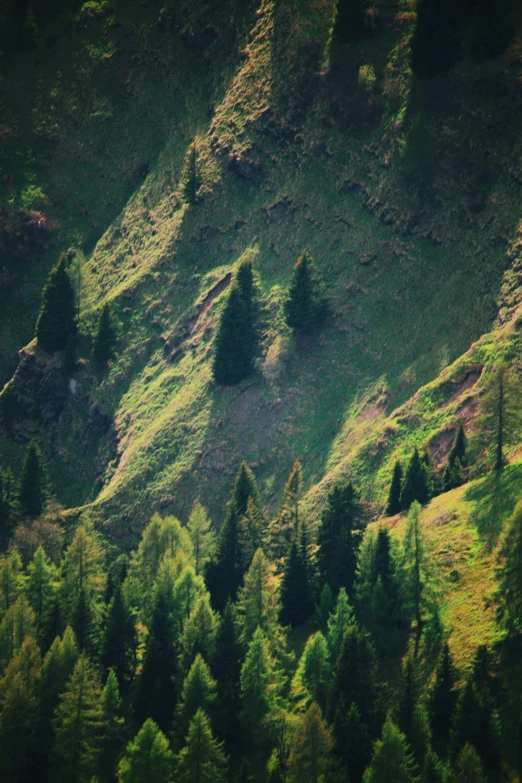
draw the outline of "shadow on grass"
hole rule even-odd
[[[471,516],[482,539],[491,547],[496,543],[504,522],[511,514],[516,503],[522,496],[522,462],[507,466],[501,473],[492,472],[477,484],[473,484],[464,494],[464,499],[474,505]]]

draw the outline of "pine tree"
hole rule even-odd
[[[466,744],[460,753],[456,763],[457,772],[455,779],[455,783],[487,783],[487,779],[480,758],[475,749],[472,745]]]
[[[389,717],[383,726],[382,738],[375,743],[371,762],[363,777],[363,783],[415,783],[418,779],[414,762],[404,735],[393,723]]]
[[[144,723],[134,739],[128,744],[124,755],[119,764],[118,775],[118,783],[141,783],[157,781],[163,783],[172,783],[175,764],[174,755],[169,748],[168,740],[153,720],[147,719]]]
[[[220,321],[214,344],[213,375],[215,382],[222,385],[235,385],[252,373],[259,342],[259,306],[257,284],[255,280],[251,261],[247,259],[241,262],[234,281],[231,286],[220,316]]]
[[[78,526],[72,541],[65,553],[62,563],[62,579],[60,585],[60,592],[66,620],[70,622],[74,611],[77,606],[80,592],[83,588],[86,595],[95,605],[103,596],[105,586],[104,563],[104,555],[98,536],[93,529],[91,524],[84,522]]]
[[[226,783],[227,761],[221,744],[214,739],[207,716],[200,708],[196,713],[190,724],[185,746],[177,758],[176,771],[176,780],[180,783]]]
[[[486,60],[502,56],[513,39],[515,28],[513,17],[514,0],[480,0],[475,5],[474,13],[471,25],[470,52],[473,61],[479,63]]]
[[[270,653],[268,642],[262,630],[258,628],[255,632],[249,645],[240,675],[242,709],[240,713],[240,718],[244,731],[245,740],[258,747],[267,740],[266,725],[266,718],[275,707],[277,702],[277,692],[280,686],[278,675],[274,662]]]
[[[281,586],[281,601],[280,620],[283,625],[299,626],[303,624],[311,616],[313,609],[310,593],[310,588],[307,567],[295,537],[291,544],[289,552],[285,562]]]
[[[55,779],[68,783],[89,783],[95,770],[98,740],[102,724],[101,691],[96,673],[86,656],[82,654],[77,662],[56,710],[54,719],[55,741],[53,750],[52,765]]]
[[[217,615],[212,609],[209,594],[205,593],[197,598],[192,611],[185,624],[181,638],[181,656],[183,668],[186,671],[198,653],[202,655],[205,660],[211,660],[215,650],[215,645],[218,623]]]
[[[149,717],[159,726],[162,731],[169,732],[177,697],[175,681],[177,673],[176,661],[175,636],[172,619],[169,614],[167,602],[163,594],[158,594],[147,641],[140,674],[136,681],[134,696],[134,706],[137,723],[142,723]]]
[[[282,505],[275,519],[270,522],[268,529],[268,535],[270,551],[274,560],[278,561],[286,557],[293,537],[299,530],[299,505],[302,483],[302,466],[299,461],[295,461],[284,489]]]
[[[250,496],[249,496],[245,514],[242,516],[240,526],[240,542],[244,560],[244,568],[248,569],[254,556],[255,552],[263,546],[265,530],[265,520],[262,512]]]
[[[27,449],[21,476],[19,494],[19,500],[22,513],[26,516],[38,516],[41,514],[46,497],[46,477],[42,454],[37,444],[32,440]]]
[[[402,467],[400,462],[396,461],[393,472],[386,510],[386,516],[392,516],[399,513],[402,509],[401,499],[402,479]]]
[[[41,642],[45,632],[48,618],[55,601],[56,591],[55,584],[57,576],[55,567],[45,553],[41,545],[36,551],[27,569],[28,577],[26,587],[26,594],[29,602],[35,614],[36,624],[35,632],[37,640]]]
[[[437,667],[434,684],[429,696],[429,706],[431,717],[431,727],[434,741],[448,738],[452,727],[452,717],[455,709],[457,694],[455,690],[456,676],[447,641],[444,645]]]
[[[176,718],[176,731],[183,739],[188,731],[190,723],[199,708],[207,715],[211,714],[216,700],[216,681],[212,678],[211,671],[199,652],[195,657],[191,667],[184,680],[180,700],[178,704]]]
[[[499,600],[497,613],[499,620],[508,636],[516,638],[522,629],[522,501],[518,501],[511,517],[508,521],[503,532],[498,554],[498,567],[496,573]]]
[[[291,694],[298,706],[307,706],[314,700],[321,708],[325,711],[332,677],[332,669],[328,645],[325,638],[321,632],[317,632],[308,638],[296,672],[292,681]]]
[[[353,610],[349,602],[345,589],[341,588],[338,594],[334,608],[328,620],[328,631],[327,638],[332,662],[335,666],[340,651],[345,634],[349,628],[356,626],[356,622]]]
[[[104,369],[114,354],[114,346],[116,341],[116,337],[110,304],[106,302],[101,309],[93,341],[91,357],[93,364],[100,369]]]
[[[355,578],[358,552],[363,536],[363,523],[361,511],[351,482],[344,485],[336,485],[329,493],[326,506],[323,512],[317,540],[318,545],[317,564],[320,581],[329,584],[335,595],[342,586],[346,589],[348,595],[352,595]]]
[[[42,303],[36,326],[36,336],[40,347],[48,353],[64,350],[70,336],[76,334],[76,313],[74,293],[66,268],[66,255],[62,254],[58,262],[51,271],[43,290]]]
[[[335,751],[345,769],[350,771],[350,783],[360,783],[365,770],[368,766],[372,755],[372,745],[367,725],[361,719],[360,713],[355,703],[352,703],[347,712],[343,701],[341,701],[336,709],[333,722],[333,731],[335,742]]]
[[[330,691],[328,712],[333,717],[337,708],[348,710],[350,704],[355,703],[360,712],[362,721],[368,726],[370,733],[374,731],[378,721],[377,673],[375,652],[372,644],[367,634],[355,627],[351,627],[345,632],[340,651],[334,669],[334,675]]]
[[[425,466],[422,461],[417,448],[416,447],[408,465],[402,486],[400,501],[402,509],[407,511],[415,500],[422,505],[427,503],[430,499],[429,482]]]
[[[216,637],[215,651],[212,663],[212,672],[217,683],[218,692],[215,710],[216,718],[215,724],[220,735],[225,741],[228,749],[237,746],[239,734],[239,727],[238,716],[241,704],[240,695],[240,679],[242,652],[242,648],[237,635],[232,605],[229,600],[225,607]]]
[[[117,586],[108,608],[104,633],[102,642],[101,661],[105,671],[112,669],[116,678],[120,689],[125,690],[133,675],[135,669],[137,640],[134,619],[125,600],[121,586]]]
[[[96,652],[98,635],[97,634],[98,629],[92,603],[83,586],[79,591],[76,603],[71,616],[71,624],[80,652],[85,652],[89,655],[93,655]]]
[[[334,29],[334,38],[341,44],[357,42],[364,37],[366,31],[365,18],[365,9],[366,3],[362,0],[338,0],[337,5]]]
[[[199,598],[207,594],[204,581],[201,575],[197,576],[193,566],[186,565],[176,579],[173,560],[165,560],[160,568],[156,584],[156,595],[162,590],[171,610],[172,616],[182,634],[186,623],[192,613]],[[172,589],[172,595],[168,594],[170,589],[168,582],[173,576],[175,580]]]
[[[10,662],[0,682],[0,776],[3,780],[15,783],[36,779],[38,756],[38,726],[40,715],[38,692],[38,681],[41,670],[40,652],[34,639],[29,635]]]
[[[243,579],[243,565],[244,561],[239,533],[240,518],[233,500],[228,502],[226,516],[218,535],[215,557],[207,563],[205,571],[205,580],[211,595],[213,605],[217,610],[222,611],[228,599],[235,600],[239,588]]]
[[[241,641],[248,646],[258,626],[266,634],[269,639],[274,636],[274,628],[277,624],[280,610],[280,605],[277,590],[277,584],[263,551],[259,549],[255,554],[250,567],[245,575],[243,587],[239,590],[237,610],[239,626],[241,630]]]
[[[327,312],[327,303],[323,291],[323,285],[317,274],[312,258],[306,249],[299,258],[294,268],[292,277],[284,304],[285,323],[296,332],[309,333],[319,326],[325,319]]]
[[[482,700],[470,677],[460,693],[453,720],[454,727],[451,737],[451,755],[455,759],[468,742],[473,745],[479,754],[487,770],[493,772],[500,769],[500,728],[498,716],[490,702]]]
[[[195,568],[196,574],[202,573],[206,564],[214,554],[216,542],[216,536],[210,520],[204,507],[197,501],[193,507],[187,525],[187,529],[189,533],[192,543],[195,562]]]
[[[292,745],[289,762],[290,770],[289,779],[295,783],[321,783],[334,780],[333,773],[334,769],[332,748],[333,744],[329,728],[323,718],[320,707],[313,701],[300,721]]]
[[[502,361],[498,363],[488,380],[484,395],[482,399],[481,414],[476,420],[488,445],[488,449],[494,469],[500,474],[506,463],[505,450],[506,442],[517,440],[521,419],[520,392],[518,382],[506,362]]]
[[[102,709],[101,722],[103,731],[99,746],[97,763],[100,781],[108,783],[112,783],[115,779],[118,760],[123,749],[124,721],[122,714],[122,708],[117,679],[112,669],[108,675],[102,696]]]

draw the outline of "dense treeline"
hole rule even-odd
[[[386,527],[365,529],[364,509],[351,483],[331,487],[314,537],[301,507],[302,465],[294,463],[278,513],[268,524],[252,470],[242,463],[218,533],[198,502],[184,527],[175,517],[152,517],[135,552],[107,563],[102,540],[87,520],[71,532],[62,556],[54,562],[41,545],[24,563],[15,548],[0,560],[0,774],[9,781],[223,781],[356,782],[473,781],[495,779],[505,758],[502,719],[505,697],[493,652],[480,646],[469,674],[457,672],[440,628],[432,561],[420,522],[418,500],[410,503],[403,540],[392,539]],[[522,626],[521,571],[522,511],[518,506],[507,526],[499,554],[499,619],[508,637],[515,640]],[[432,679],[426,676],[428,659],[438,647],[440,654]]]

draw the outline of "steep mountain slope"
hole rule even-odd
[[[517,303],[520,207],[520,41],[501,60],[480,66],[463,65],[430,83],[415,83],[408,68],[408,40],[414,25],[413,3],[377,5],[376,26],[358,46],[330,44],[334,1],[237,3],[185,4],[183,12],[167,8],[157,25],[160,5],[149,1],[133,12],[122,4],[87,3],[96,13],[81,12],[78,37],[89,52],[93,47],[108,84],[124,68],[125,100],[115,85],[110,119],[89,108],[89,125],[71,120],[51,157],[46,177],[50,217],[61,224],[39,267],[27,259],[28,288],[21,318],[6,306],[5,344],[27,337],[35,314],[35,294],[56,251],[74,244],[85,254],[81,267],[81,306],[85,357],[99,304],[111,300],[120,322],[119,354],[105,377],[98,377],[85,362],[71,384],[60,369],[30,344],[15,378],[18,419],[1,446],[6,459],[20,465],[25,440],[35,433],[44,443],[59,500],[68,508],[85,507],[110,535],[128,547],[154,507],[184,516],[196,497],[220,514],[240,459],[253,465],[268,502],[273,506],[294,458],[302,459],[312,509],[334,477],[352,473],[377,514],[382,505],[394,457],[430,440],[437,460],[443,459],[454,423],[466,410],[499,355],[518,356]],[[252,253],[266,299],[267,324],[263,356],[257,374],[235,389],[217,389],[211,382],[209,357],[220,304],[237,260]],[[293,264],[304,246],[310,247],[327,285],[334,315],[318,336],[295,342],[283,327],[280,306]],[[183,195],[184,162],[193,137],[197,140],[198,203],[189,205]],[[26,80],[37,59],[33,53],[11,67]],[[59,73],[55,56],[38,53],[52,72]],[[31,391],[48,377],[55,379],[43,396]],[[57,53],[67,60],[66,38],[58,38]],[[470,344],[497,324],[498,328],[466,353]],[[102,70],[89,72],[96,95]],[[75,113],[55,105],[61,123]],[[114,161],[107,169],[100,150]],[[42,146],[37,165],[44,170]],[[100,174],[88,173],[94,161]]]

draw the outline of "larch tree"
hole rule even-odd
[[[455,783],[487,783],[488,778],[485,773],[480,757],[474,747],[468,743],[462,749],[458,757],[456,764],[456,770]]]
[[[221,744],[213,736],[209,721],[203,710],[199,709],[191,721],[185,746],[178,756],[176,766],[176,780],[180,783],[226,783],[227,775],[227,760]]]
[[[428,583],[427,562],[425,538],[420,521],[420,504],[414,500],[409,511],[402,549],[402,561],[401,566],[402,570],[401,587],[403,594],[403,605],[407,613],[413,619],[416,628],[415,639],[414,658],[418,653],[420,641],[425,623],[428,598]]]
[[[147,719],[142,726],[133,740],[128,744],[123,757],[119,763],[118,774],[118,783],[141,783],[157,781],[164,783],[172,783],[175,769],[175,757],[170,749],[167,738],[152,719]]]
[[[240,714],[240,720],[243,727],[245,739],[258,747],[263,745],[267,739],[266,720],[270,712],[276,708],[279,690],[281,685],[280,677],[273,658],[270,652],[268,641],[262,630],[258,628],[251,639],[241,671],[240,679],[242,708]]]
[[[198,652],[184,680],[180,698],[177,709],[175,725],[177,733],[182,740],[187,734],[191,721],[200,708],[208,717],[212,712],[216,699],[216,682],[213,678],[209,666]]]
[[[344,637],[347,630],[357,625],[353,609],[349,601],[345,589],[341,588],[338,594],[334,608],[329,617],[327,625],[328,629],[327,638],[328,644],[330,651],[332,663],[335,664],[339,655]]]
[[[52,269],[43,290],[42,303],[36,326],[36,336],[40,347],[48,353],[65,350],[70,335],[76,335],[76,311],[74,291],[66,267],[66,255],[62,254],[58,262]]]
[[[198,652],[206,660],[211,660],[214,654],[218,624],[218,617],[211,607],[210,598],[207,592],[197,598],[194,607],[185,624],[180,641],[182,668],[187,671]]]
[[[131,680],[136,666],[136,659],[137,637],[134,617],[127,604],[121,585],[118,585],[108,606],[101,646],[101,662],[106,672],[112,670],[117,679],[118,687],[124,691]]]
[[[416,767],[404,734],[396,727],[389,717],[383,726],[382,738],[375,743],[371,762],[363,776],[363,783],[416,783],[418,779]]]
[[[0,556],[0,621],[9,609],[10,609],[17,599],[23,584],[22,563],[18,550],[14,549],[9,554]]]
[[[195,565],[195,570],[197,575],[203,573],[205,565],[211,558],[214,553],[216,544],[216,536],[212,524],[204,507],[197,501],[193,507],[187,524],[187,528],[192,542]]]
[[[300,720],[292,745],[289,762],[289,779],[295,783],[327,783],[327,781],[334,781],[333,741],[328,727],[322,715],[321,708],[313,701]]]
[[[291,696],[299,708],[306,707],[313,701],[317,702],[320,708],[324,711],[327,705],[327,700],[332,678],[332,668],[328,644],[320,630],[308,638],[292,681]]]
[[[36,639],[41,643],[46,627],[46,621],[54,604],[56,593],[57,569],[47,556],[41,545],[36,551],[27,569],[27,579],[25,591],[29,602],[35,614],[36,632]]]
[[[0,672],[4,668],[12,657],[20,648],[28,635],[35,636],[35,616],[26,596],[23,592],[7,611],[4,616],[0,624]]]
[[[118,761],[124,747],[124,719],[122,713],[122,702],[115,673],[111,670],[108,675],[106,683],[102,693],[101,706],[102,711],[101,718],[102,731],[98,746],[97,765],[100,781],[104,783],[113,783],[116,775]]]

